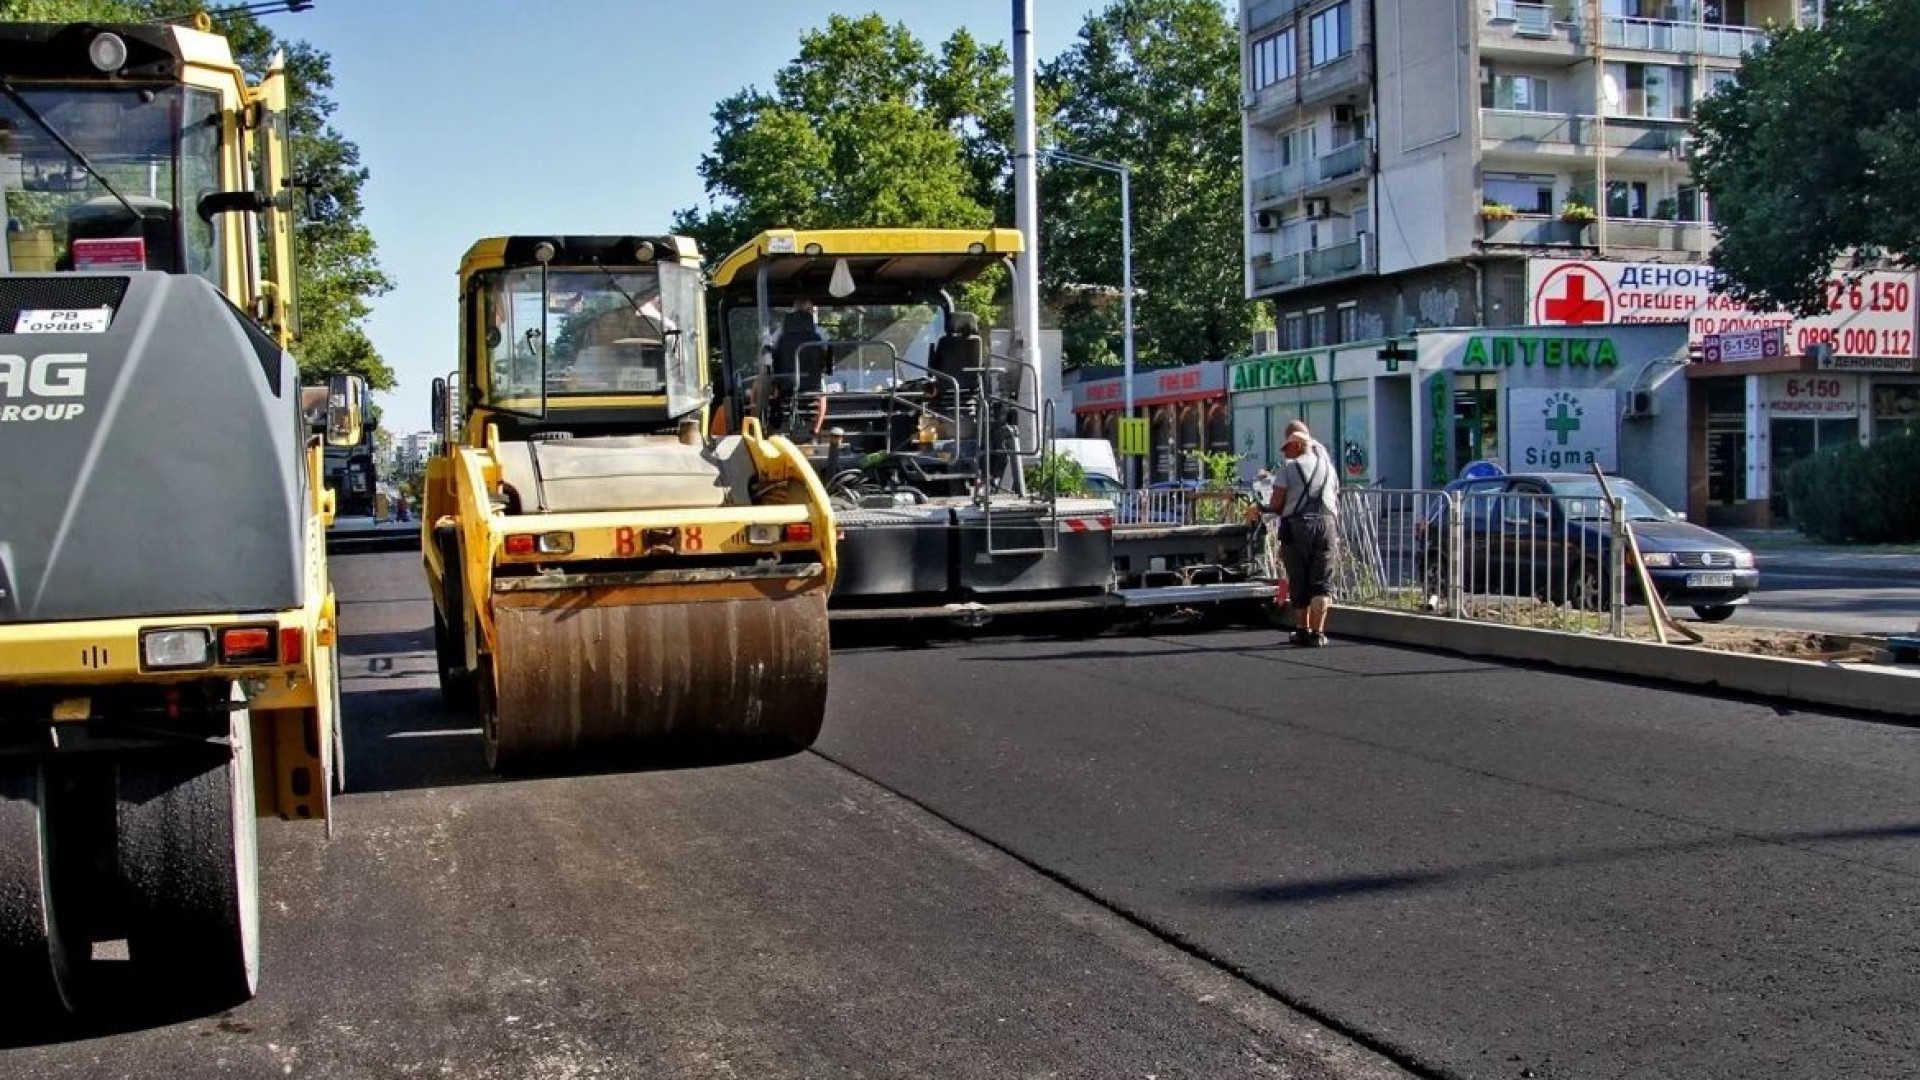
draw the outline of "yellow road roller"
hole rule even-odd
[[[818,736],[825,710],[829,651],[826,601],[837,567],[830,503],[814,471],[792,443],[749,422],[736,436],[709,435],[704,290],[696,245],[682,236],[499,236],[474,243],[459,266],[459,370],[432,386],[437,451],[428,461],[422,522],[422,553],[433,599],[439,679],[448,707],[479,712],[487,761],[497,772],[562,771],[613,766],[670,753],[759,756],[804,749]]]
[[[196,1009],[229,1007],[255,993],[261,948],[256,816],[328,822],[343,777],[337,627],[324,540],[336,504],[321,480],[324,447],[359,442],[364,384],[353,375],[331,378],[317,406],[323,431],[310,434],[300,415],[299,369],[289,353],[295,318],[285,72],[279,62],[251,82],[223,37],[178,25],[0,22],[0,190],[10,217],[0,248],[0,980],[0,1027],[23,1029],[70,1012],[112,1016],[133,996]]]

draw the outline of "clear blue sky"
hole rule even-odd
[[[963,25],[979,40],[1011,45],[1011,0],[868,0],[863,4],[797,0],[318,0],[308,13],[269,17],[278,34],[312,43],[332,55],[337,130],[358,144],[371,178],[364,191],[365,215],[395,289],[377,301],[367,327],[373,342],[398,375],[398,390],[377,397],[396,435],[428,427],[428,383],[454,366],[456,261],[475,238],[533,232],[627,232],[665,229],[674,211],[706,201],[696,164],[712,143],[712,109],[717,102],[749,85],[770,89],[774,74],[796,55],[801,33],[824,25],[831,14],[877,14],[905,25],[931,48]],[[1035,56],[1043,62],[1067,50],[1098,0],[1034,0]]]

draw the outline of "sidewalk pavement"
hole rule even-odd
[[[1789,529],[1755,529],[1723,528],[1714,530],[1752,549],[1764,580],[1765,572],[1908,582],[1920,582],[1920,546],[1908,546],[1909,551],[1892,550],[1879,546],[1854,547],[1822,544]]]

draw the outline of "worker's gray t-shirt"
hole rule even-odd
[[[1279,485],[1285,488],[1285,499],[1281,512],[1283,517],[1302,513],[1332,516],[1336,514],[1339,485],[1330,457],[1324,453],[1310,452],[1288,461],[1279,478]]]

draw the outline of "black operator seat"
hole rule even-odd
[[[808,311],[792,310],[783,315],[782,325],[773,345],[773,374],[790,377],[799,366],[799,392],[817,392],[821,388],[825,354],[824,348],[801,349],[803,345],[824,343],[825,338]]]
[[[978,384],[979,372],[968,370],[982,368],[985,362],[984,343],[979,334],[976,314],[968,312],[957,312],[949,315],[947,331],[935,346],[931,366],[936,373],[957,380],[962,388],[970,388]]]

